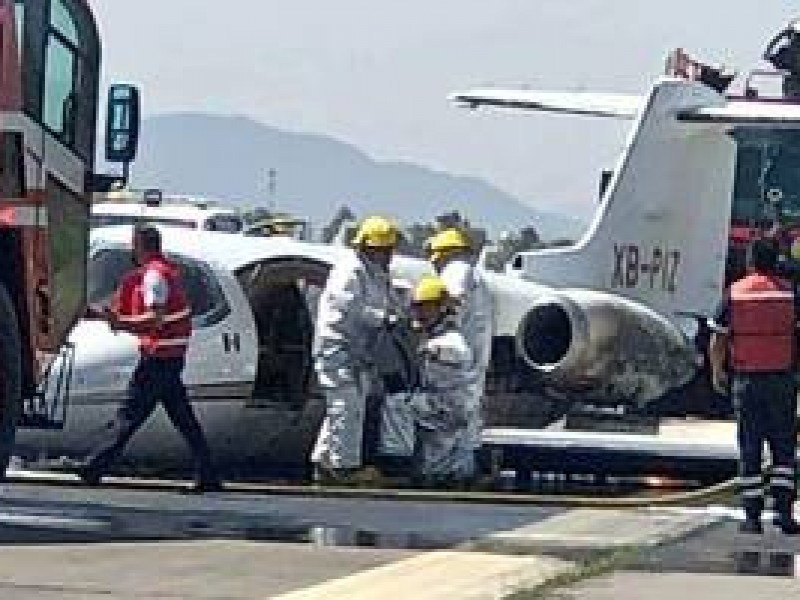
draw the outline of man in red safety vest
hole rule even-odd
[[[764,475],[762,471],[762,456],[764,441],[768,443],[772,459],[769,482],[776,513],[775,525],[785,534],[800,535],[800,525],[794,519],[792,506],[796,495],[795,459],[797,434],[796,361],[796,343],[797,303],[791,284],[776,275],[779,251],[775,240],[764,239],[755,241],[751,248],[751,272],[731,285],[716,320],[710,346],[712,373],[715,389],[725,389],[728,371],[732,376],[731,392],[738,423],[738,438],[740,457],[740,492],[746,519],[739,528],[745,533],[762,533],[761,516],[764,506]]]
[[[221,486],[212,462],[208,444],[188,399],[182,376],[187,348],[191,335],[191,313],[178,268],[162,254],[160,232],[152,226],[136,226],[133,232],[133,255],[137,267],[126,275],[118,289],[111,307],[90,307],[88,317],[105,320],[113,330],[131,333],[138,338],[140,358],[129,384],[129,392],[107,437],[78,469],[80,477],[90,485],[99,484],[103,474],[121,455],[126,444],[161,402],[169,418],[184,438],[192,451],[196,467],[195,492],[218,491]]]

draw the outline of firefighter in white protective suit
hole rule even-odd
[[[381,431],[381,446],[383,454],[413,457],[413,474],[418,483],[426,487],[441,487],[471,483],[475,475],[475,456],[470,427],[473,392],[473,356],[472,351],[457,326],[453,309],[454,304],[444,281],[439,276],[429,275],[422,278],[414,289],[412,309],[421,338],[418,353],[419,377],[416,387],[408,393],[390,395],[384,407]]]
[[[367,398],[380,384],[375,347],[397,319],[402,307],[392,287],[389,266],[399,239],[399,231],[391,221],[381,217],[369,217],[363,221],[353,240],[354,249],[348,257],[334,265],[319,302],[315,336],[315,368],[320,385],[326,397],[326,416],[311,456],[317,481],[327,483],[366,483],[375,478],[374,469],[363,469],[363,443]]]
[[[483,399],[486,376],[490,361],[494,326],[492,297],[481,270],[474,263],[474,248],[468,236],[458,229],[450,228],[438,233],[428,241],[428,251],[431,262],[436,272],[446,284],[449,294],[456,302],[456,325],[472,351],[473,361],[471,367],[471,399],[469,407],[469,435],[473,449],[477,451],[481,444]]]

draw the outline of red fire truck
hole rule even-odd
[[[0,0],[0,475],[7,466],[17,426],[58,427],[56,407],[43,405],[40,386],[49,364],[63,348],[69,330],[85,309],[85,288],[91,191],[106,189],[116,178],[94,174],[101,50],[97,25],[86,0]],[[111,88],[106,136],[106,159],[125,164],[123,180],[135,155],[139,126],[138,91],[131,86],[119,85]]]
[[[726,279],[728,284],[745,272],[747,248],[754,239],[768,236],[778,239],[788,259],[792,245],[800,239],[800,133],[776,125],[774,129],[754,129],[742,128],[732,132],[737,144],[737,159],[732,206]],[[699,80],[732,98],[763,103],[778,102],[800,102],[792,83],[797,76],[784,68],[750,71],[745,78],[736,78],[735,73],[699,62],[691,58],[681,49],[677,49],[668,57],[666,74]],[[775,55],[784,52],[800,52],[800,37],[794,22],[771,42],[764,56],[765,60],[782,67],[784,62],[774,60]],[[785,36],[789,45],[776,52],[776,46]],[[738,90],[730,84],[741,82]]]

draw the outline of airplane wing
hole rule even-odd
[[[635,118],[643,104],[644,98],[636,95],[583,92],[549,92],[520,89],[498,89],[486,88],[454,93],[450,97],[451,101],[473,108],[486,106],[582,115],[601,116],[629,119]]]
[[[679,120],[686,122],[701,123],[716,123],[746,126],[750,127],[791,128],[800,128],[800,104],[791,104],[784,102],[733,100],[723,106],[715,107],[706,107],[684,112],[678,116]]]

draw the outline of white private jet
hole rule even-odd
[[[255,238],[161,226],[166,251],[182,266],[192,307],[195,330],[190,346],[184,380],[217,456],[227,463],[259,463],[290,464],[304,461],[322,418],[322,404],[314,389],[311,358],[315,305],[330,269],[348,249],[279,238]],[[70,336],[71,352],[64,353],[52,367],[43,401],[29,403],[28,418],[53,419],[55,430],[24,428],[18,433],[18,448],[23,457],[78,456],[88,451],[114,416],[139,356],[135,337],[111,331],[105,323],[87,320],[79,323]],[[565,339],[547,339],[548,331],[537,332],[535,341],[529,341],[531,327],[550,327],[539,313],[530,324],[530,310],[552,291],[512,276],[488,273],[496,304],[497,338],[487,393],[495,419],[540,426],[563,414],[564,408],[540,395],[536,371],[525,365],[525,353],[552,346],[554,352]],[[694,354],[678,331],[655,312],[610,295],[608,309],[658,343],[647,350],[660,353],[650,359],[648,368],[629,375],[638,391],[625,397],[635,402],[660,396],[692,375]],[[96,228],[92,233],[88,289],[91,302],[107,301],[126,270],[131,267],[130,226]],[[161,411],[137,435],[125,455],[138,462],[166,464],[186,460],[185,450]],[[410,283],[429,270],[426,262],[400,257],[392,265],[394,278]],[[54,408],[59,380],[68,379],[68,404],[63,414],[43,413]],[[667,378],[660,376],[667,356],[674,361]],[[584,381],[573,381],[568,386],[586,385]]]
[[[646,96],[576,92],[543,92],[524,89],[477,89],[453,94],[451,100],[466,106],[607,117],[634,121],[628,139],[592,222],[582,239],[572,247],[520,252],[507,267],[508,274],[552,288],[552,292],[532,305],[520,331],[520,339],[528,345],[527,364],[564,384],[589,379],[585,392],[573,390],[590,401],[604,397],[604,386],[611,385],[610,396],[635,396],[642,379],[628,375],[645,371],[650,357],[661,354],[651,346],[660,344],[659,337],[648,337],[624,320],[633,307],[649,307],[692,340],[698,334],[697,318],[712,316],[721,302],[727,258],[731,208],[735,185],[757,189],[758,182],[744,180],[759,176],[745,171],[736,175],[737,140],[760,140],[771,148],[787,143],[784,132],[800,130],[800,103],[782,98],[761,98],[748,82],[744,95],[730,97],[696,80],[703,66],[691,61],[689,71],[659,79]],[[667,377],[671,360],[667,360],[658,376]],[[679,381],[684,370],[679,361],[675,380]],[[561,344],[541,343],[541,339],[561,340]],[[617,316],[610,318],[608,306],[613,306]]]
[[[470,105],[512,105],[519,107],[632,117],[636,122],[621,161],[589,232],[574,249],[520,254],[509,274],[486,274],[495,300],[496,335],[487,391],[489,421],[539,426],[563,415],[573,401],[647,408],[662,401],[694,379],[701,366],[694,339],[684,331],[680,313],[710,315],[721,295],[736,153],[732,128],[800,127],[800,105],[731,101],[701,83],[668,77],[655,83],[648,97],[638,102],[620,97],[476,91],[455,95]],[[279,238],[252,238],[164,228],[165,249],[184,265],[196,328],[189,352],[185,380],[217,456],[228,462],[304,463],[322,413],[310,370],[314,305],[329,270],[346,249]],[[17,438],[23,454],[79,455],[86,451],[112,417],[138,357],[133,337],[112,333],[103,323],[79,323],[71,337],[75,359],[69,392],[70,404],[58,431],[22,430]],[[130,264],[129,228],[107,228],[93,231],[89,288],[93,302],[107,297]],[[165,462],[186,458],[186,452],[162,413],[137,434],[127,454],[130,458]],[[400,258],[393,263],[394,277],[412,281],[428,269],[423,262]],[[66,371],[67,359],[56,363],[50,381]]]

